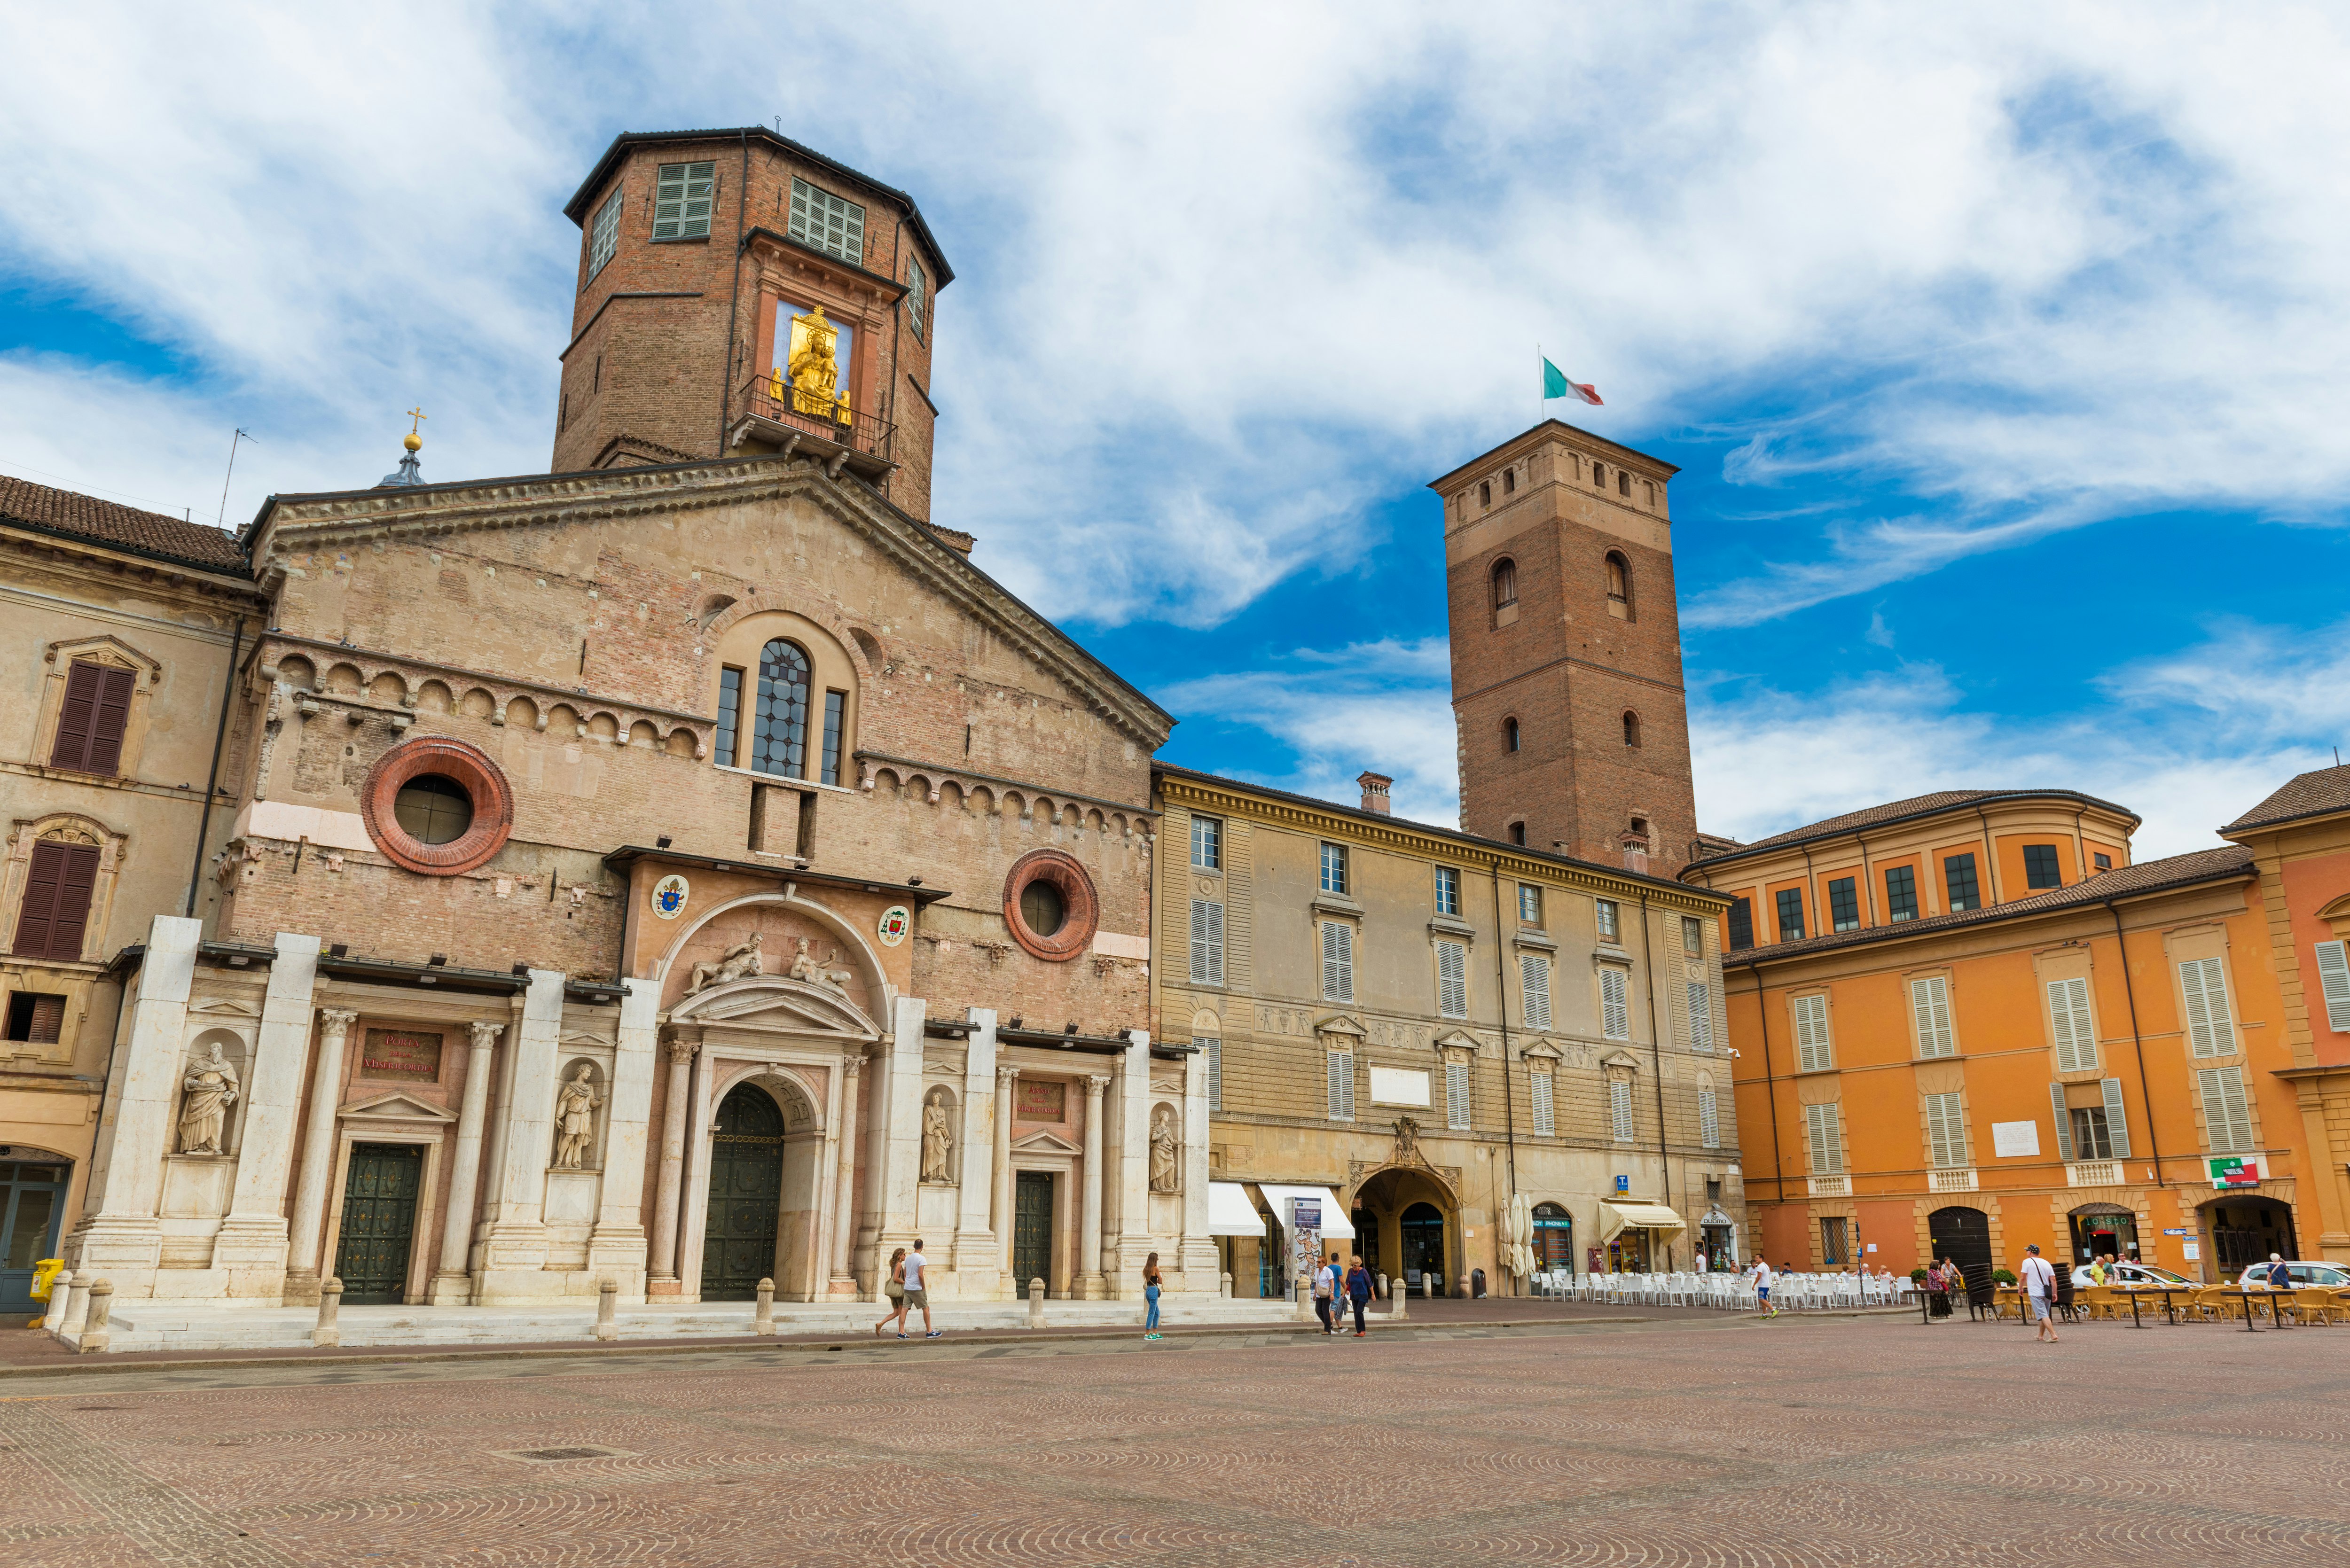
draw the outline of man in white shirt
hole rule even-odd
[[[2038,1322],[2038,1340],[2054,1344],[2058,1337],[2054,1327],[2052,1308],[2055,1289],[2054,1268],[2043,1257],[2038,1244],[2030,1244],[2021,1272],[2030,1308]]]
[[[1336,1254],[1332,1254],[1328,1262],[1315,1273],[1313,1282],[1313,1293],[1316,1312],[1326,1334],[1338,1334],[1338,1291],[1341,1276]]]
[[[922,1251],[924,1241],[918,1238],[903,1264],[904,1305],[909,1308],[919,1306],[922,1314],[926,1338],[941,1336],[941,1333],[931,1326],[931,1310],[928,1303],[924,1272],[927,1262]],[[899,1337],[909,1337],[901,1333]]]
[[[1774,1276],[1773,1272],[1763,1257],[1758,1254],[1754,1262],[1753,1276],[1757,1293],[1759,1309],[1766,1315],[1778,1315],[1778,1311],[1771,1303],[1771,1291]]]

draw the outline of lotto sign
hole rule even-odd
[[[910,912],[904,905],[891,906],[881,915],[878,928],[879,940],[886,946],[894,947],[902,943],[910,929]]]
[[[2208,1158],[2207,1163],[2213,1188],[2222,1189],[2255,1187],[2265,1178],[2260,1156],[2220,1156]]]
[[[684,876],[672,874],[660,878],[653,887],[650,897],[652,908],[657,916],[664,919],[675,919],[685,910],[690,896],[690,883]]]

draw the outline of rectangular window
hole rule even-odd
[[[1548,959],[1535,955],[1520,955],[1523,1026],[1530,1029],[1547,1030],[1553,1026],[1550,980],[1551,964]]]
[[[1948,908],[1952,912],[1972,910],[1981,907],[1974,857],[1969,853],[1944,857],[1944,863]]]
[[[1958,1168],[1969,1164],[1961,1095],[1956,1092],[1923,1096],[1931,1160],[1936,1168]]]
[[[1351,1003],[1354,999],[1354,931],[1351,926],[1336,921],[1321,922],[1323,1000]]]
[[[587,277],[591,283],[615,254],[623,203],[623,194],[616,191],[597,213],[590,224]]]
[[[1471,1093],[1469,1064],[1462,1062],[1449,1062],[1446,1068],[1448,1127],[1454,1130],[1466,1130],[1471,1127]]]
[[[1893,922],[1908,921],[1918,918],[1918,910],[1915,871],[1911,867],[1903,866],[1889,868],[1884,873],[1888,919]]]
[[[794,178],[787,233],[795,240],[861,266],[864,254],[865,208]]]
[[[721,686],[716,730],[715,757],[718,765],[735,766],[741,697],[744,670],[736,667],[723,667],[721,673]]]
[[[1717,1099],[1715,1090],[1704,1088],[1699,1092],[1699,1116],[1701,1145],[1709,1148],[1719,1148],[1721,1145]]]
[[[2112,870],[2113,865],[2111,855],[2100,852],[2093,855],[2094,868],[2099,873]]]
[[[918,259],[910,253],[907,263],[907,277],[908,290],[906,300],[910,326],[918,340],[925,337],[926,277]]]
[[[2223,962],[2219,957],[2180,962],[2178,968],[2193,1055],[2206,1057],[2230,1054],[2237,1049],[2226,986]]]
[[[1695,917],[1684,917],[1681,921],[1684,953],[1693,957],[1703,956],[1703,922]]]
[[[1460,876],[1456,868],[1440,867],[1435,869],[1435,912],[1440,916],[1459,918],[1461,907]]]
[[[2080,1160],[2106,1160],[2114,1158],[2104,1107],[2072,1107],[2069,1112],[2071,1139],[2074,1153],[2074,1158]]]
[[[2237,1067],[2202,1069],[2197,1073],[2207,1126],[2209,1149],[2215,1153],[2241,1153],[2252,1151],[2254,1144],[2242,1079]]]
[[[1438,1002],[1440,1013],[1447,1017],[1464,1019],[1467,1015],[1466,974],[1466,950],[1463,943],[1439,940],[1435,945],[1438,972]]]
[[[1710,984],[1703,982],[1687,982],[1687,994],[1690,1049],[1710,1054],[1714,1048],[1713,1023],[1711,1013],[1711,998]]]
[[[2314,960],[2329,1027],[2336,1033],[2350,1033],[2350,943],[2337,940],[2314,944]]]
[[[713,161],[660,165],[655,198],[651,238],[656,242],[709,237],[714,201],[714,165]]]
[[[1543,925],[1542,890],[1538,887],[1521,884],[1518,889],[1518,909],[1520,923],[1524,926],[1539,928]]]
[[[1601,899],[1596,901],[1596,928],[1599,940],[1613,944],[1620,941],[1620,918],[1618,906],[1614,900]]]
[[[69,961],[81,960],[100,850],[97,846],[70,844],[43,838],[36,842],[27,871],[13,951],[16,956]]]
[[[1780,890],[1775,896],[1779,941],[1801,940],[1805,935],[1802,890],[1790,888]]]
[[[1840,1139],[1840,1108],[1834,1103],[1809,1105],[1804,1106],[1810,1173],[1814,1175],[1832,1175],[1841,1173],[1845,1166]]]
[[[1628,978],[1626,971],[1613,967],[1603,967],[1599,972],[1603,1036],[1612,1040],[1629,1040]]]
[[[1201,1048],[1206,1058],[1207,1095],[1210,1110],[1222,1110],[1221,1054],[1221,1038],[1208,1038],[1193,1042]]]
[[[1823,993],[1793,998],[1799,1071],[1827,1070],[1834,1065],[1828,1020],[1827,999]]]
[[[2026,873],[2027,887],[2033,889],[2054,888],[2062,886],[2061,870],[2057,847],[2053,845],[2026,845],[2022,851]]]
[[[1635,1135],[1631,1086],[1627,1080],[1617,1079],[1610,1082],[1611,1131],[1615,1141],[1630,1142]]]
[[[840,782],[840,769],[846,696],[846,691],[832,690],[826,694],[820,783],[837,786]]]
[[[108,776],[118,774],[121,745],[135,680],[133,671],[77,659],[71,662],[50,763],[53,767]]]
[[[1551,1137],[1555,1135],[1555,1116],[1554,1075],[1549,1073],[1534,1073],[1530,1079],[1533,1111],[1534,1130],[1536,1136]]]
[[[1327,1058],[1328,1118],[1336,1120],[1351,1120],[1353,1116],[1354,1081],[1352,1052],[1332,1052]]]
[[[1344,896],[1347,891],[1347,851],[1345,846],[1325,842],[1320,845],[1320,886],[1323,892]]]
[[[1211,817],[1195,816],[1191,819],[1191,863],[1193,867],[1212,871],[1221,869],[1222,825],[1222,820]]]
[[[19,992],[9,997],[6,1040],[30,1044],[55,1044],[60,1040],[63,1013],[67,1000],[64,995]]]
[[[1823,1266],[1833,1267],[1844,1265],[1850,1262],[1848,1251],[1848,1217],[1826,1216],[1820,1219]]]
[[[2087,1071],[2098,1066],[2098,1057],[2085,977],[2047,982],[2047,994],[2059,1072]]]
[[[1220,986],[1225,983],[1224,904],[1221,901],[1194,898],[1191,902],[1191,949],[1190,981],[1196,984]]]
[[[1728,912],[1728,945],[1732,951],[1751,949],[1753,945],[1753,935],[1752,911],[1749,900],[1742,897],[1733,899]]]
[[[1856,878],[1844,877],[1832,880],[1828,886],[1832,928],[1836,933],[1858,929],[1861,923],[1857,900]]]
[[[1922,1059],[1955,1055],[1955,1041],[1951,1022],[1947,977],[1930,976],[1911,981],[1910,991],[1918,1054]]]

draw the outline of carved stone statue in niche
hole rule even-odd
[[[579,1168],[594,1135],[595,1113],[604,1101],[593,1082],[593,1068],[584,1061],[577,1066],[572,1077],[559,1087],[556,1109],[556,1141],[554,1164],[559,1168]]]
[[[924,1104],[922,1120],[920,1179],[925,1182],[945,1182],[950,1180],[950,1161],[952,1147],[952,1135],[947,1093],[942,1087],[932,1090]]]
[[[181,1154],[218,1155],[224,1152],[221,1147],[226,1113],[238,1097],[240,1085],[234,1067],[224,1058],[218,1040],[212,1042],[208,1057],[192,1063],[183,1078],[184,1101],[178,1124]]]
[[[1173,1193],[1180,1190],[1180,1137],[1176,1116],[1172,1106],[1161,1105],[1153,1116],[1150,1129],[1149,1189],[1154,1192]]]
[[[812,956],[810,940],[803,937],[796,940],[796,955],[788,971],[789,978],[827,986],[840,992],[855,978],[849,970],[824,970]],[[826,962],[832,962],[838,959],[837,947]]]
[[[754,932],[747,941],[730,949],[713,961],[695,964],[685,994],[691,995],[717,985],[764,973],[762,949],[764,933]]]

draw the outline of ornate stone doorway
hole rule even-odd
[[[1054,1172],[1024,1169],[1016,1172],[1013,1240],[1014,1285],[1016,1297],[1024,1300],[1032,1279],[1052,1280],[1052,1237],[1054,1209]]]
[[[702,1263],[702,1300],[712,1302],[754,1300],[758,1281],[778,1273],[777,1243],[783,1185],[785,1124],[782,1110],[767,1093],[747,1082],[733,1088],[722,1103],[713,1127],[707,1220]]]
[[[335,1272],[344,1283],[343,1301],[348,1304],[396,1304],[403,1302],[411,1267],[424,1151],[419,1145],[359,1143],[351,1146]]]

